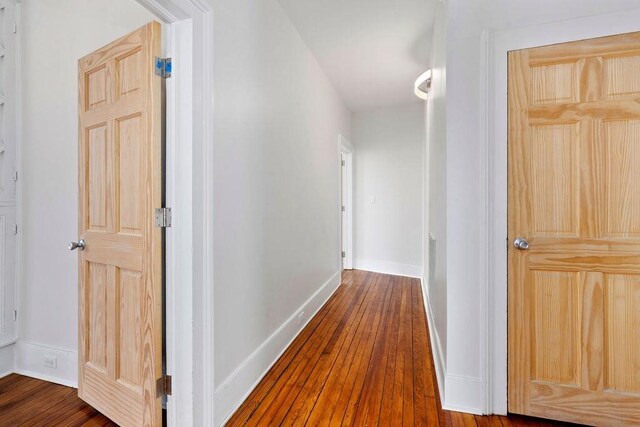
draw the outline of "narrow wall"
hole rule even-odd
[[[223,421],[338,284],[339,280],[339,180],[338,133],[350,137],[350,114],[287,16],[275,0],[214,0],[215,65],[214,69],[215,115],[214,277],[216,416],[218,423]]]
[[[355,173],[354,240],[355,268],[416,277],[422,277],[422,215],[425,124],[424,103],[417,102],[403,106],[378,109],[353,115],[353,142],[356,148],[354,166]]]
[[[447,2],[439,2],[437,6],[433,37],[432,54],[432,84],[427,105],[427,150],[428,172],[426,176],[428,193],[425,214],[426,222],[425,249],[425,275],[423,282],[427,298],[435,362],[439,373],[439,381],[443,384],[447,350],[447,218],[448,213],[447,202],[447,61],[446,53]]]
[[[78,275],[77,254],[66,249],[68,241],[77,239],[78,228],[77,127],[77,59],[154,19],[149,12],[133,0],[27,0],[22,2],[22,20],[20,30],[23,38],[22,53],[23,123],[22,160],[20,169],[22,213],[19,221],[21,233],[20,304],[19,308],[20,338],[16,361],[18,369],[37,375],[45,375],[62,383],[75,384],[77,377],[77,294]],[[44,368],[42,359],[45,353],[58,356],[58,369]]]

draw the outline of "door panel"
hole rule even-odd
[[[80,199],[79,230],[86,246],[80,255],[79,320],[79,396],[111,419],[123,426],[162,425],[161,398],[155,386],[162,375],[162,243],[160,229],[154,226],[154,209],[161,207],[162,186],[161,139],[161,79],[154,75],[154,61],[160,50],[160,27],[158,23],[151,23],[81,59],[79,65],[79,187]]]
[[[509,246],[509,411],[517,413],[596,425],[640,425],[640,232],[640,128],[640,46],[640,33],[623,35],[509,52],[509,240],[524,236],[529,242],[528,251]]]

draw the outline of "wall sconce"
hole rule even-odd
[[[428,92],[430,91],[432,79],[432,70],[430,69],[425,72],[419,76],[415,82],[415,92],[416,96],[424,100],[428,100]]]

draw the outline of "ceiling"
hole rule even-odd
[[[435,0],[278,0],[350,110],[354,112],[405,104],[418,101],[413,92],[415,79],[428,68],[430,61],[431,36],[435,10]]]

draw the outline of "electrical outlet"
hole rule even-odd
[[[300,312],[298,315],[298,323],[299,325],[302,324],[304,313],[305,312]]]
[[[45,355],[44,358],[44,366],[49,368],[56,369],[57,367],[57,357],[53,356]]]

